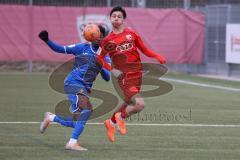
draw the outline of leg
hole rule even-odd
[[[141,72],[137,72],[135,73],[127,74],[127,75],[124,81],[126,83],[121,84],[120,84],[122,91],[123,91],[126,104],[128,104],[124,109],[123,107],[121,111],[122,113],[122,118],[126,118],[134,114],[139,112],[144,109],[144,103],[143,99],[140,95],[141,86],[142,82],[142,76]],[[119,82],[121,83],[121,81]]]
[[[122,111],[115,114],[116,123],[117,123],[119,130],[122,135],[124,135],[127,133],[126,128],[126,124],[125,119],[130,116],[139,112],[144,109],[144,102],[142,98],[139,93],[140,93],[141,85],[141,77],[139,76],[135,77],[137,78],[132,77],[134,78],[125,81],[125,84],[120,84],[121,86],[121,88],[124,94],[125,99],[125,103],[128,104],[127,106],[122,108],[121,110]],[[138,76],[138,73],[137,74]]]
[[[128,103],[127,105],[124,101],[123,103],[114,108],[113,112],[110,119],[111,119],[111,123],[116,124],[115,114],[118,112],[119,112],[128,105]]]
[[[75,124],[72,117],[66,118],[64,118],[60,116],[56,115],[53,120],[53,122],[59,123],[60,124],[66,127],[69,127],[74,128],[75,126]]]
[[[73,117],[63,118],[57,115],[54,117],[53,121],[67,127],[70,127],[75,128],[75,122],[73,122],[78,120],[79,113],[80,114],[79,110],[79,106],[84,106],[91,107],[91,105],[88,99],[88,97],[80,94],[78,95],[70,93],[68,94],[67,94],[69,101],[70,102],[73,115]],[[73,90],[72,88],[68,87],[69,90],[69,88]],[[85,94],[87,94],[86,91]],[[91,110],[93,109],[91,108],[90,108]]]
[[[55,122],[60,124],[64,126],[74,128],[75,126],[75,124],[72,117],[66,118],[64,118],[60,116],[53,114],[49,112],[46,112],[44,116],[44,119],[40,126],[40,132],[43,133],[44,133],[51,122]],[[72,93],[68,93],[67,95],[70,103],[71,105],[72,111],[75,112],[79,109],[78,106],[78,95]]]
[[[137,72],[132,74],[127,74],[123,76],[119,79],[118,80],[119,87],[118,90],[119,95],[124,99],[124,102],[120,105],[114,108],[113,113],[111,116],[111,121],[112,123],[116,123],[115,114],[123,110],[128,106],[131,101],[131,97],[134,97],[134,95],[138,94],[140,90],[141,82],[141,72]],[[130,76],[131,78],[128,77]]]
[[[133,104],[128,105],[124,110],[124,107],[121,111],[121,114],[122,118],[126,118],[134,114],[138,113],[144,109],[144,102],[143,98],[139,95],[137,95],[132,98],[133,100]]]
[[[79,137],[82,133],[84,129],[85,125],[87,121],[91,115],[92,111],[92,106],[90,102],[88,97],[84,95],[80,94],[81,95],[76,95],[78,96],[78,100],[77,105],[79,106],[77,110],[73,113],[73,119],[76,120],[75,123],[75,127],[72,133],[72,136],[70,140],[66,145],[66,149],[75,150],[86,150],[86,148],[84,148],[77,144],[77,141]]]
[[[84,95],[80,95],[82,94],[78,95],[78,102],[79,110],[73,113],[73,119],[77,121],[76,122],[75,128],[72,135],[72,138],[77,139],[78,139],[78,138],[82,132],[84,128],[87,121],[91,115],[92,111],[92,106],[90,102],[88,97]]]
[[[126,124],[125,119],[130,116],[139,112],[144,109],[144,103],[143,99],[139,96],[134,97],[134,103],[132,104],[127,105],[127,106],[122,108],[121,112],[116,113],[115,116],[116,122],[118,126],[119,130],[122,135],[125,135],[127,132],[126,128]]]
[[[106,120],[104,123],[107,131],[107,136],[110,142],[114,142],[115,140],[115,124],[117,123],[116,120],[116,113],[120,112],[123,109],[121,108],[125,108],[127,105],[124,101],[123,103],[114,108],[113,113],[111,116],[111,118]]]
[[[73,119],[73,117],[64,118],[60,116],[56,115],[53,120],[55,122],[67,127],[75,128],[75,123]],[[71,105],[72,112],[74,113],[78,111],[79,110],[78,103],[79,99],[78,95],[74,94],[70,93],[72,94],[68,93],[70,94],[67,94],[69,101]]]
[[[107,132],[107,136],[109,140],[109,141],[114,142],[115,140],[115,123],[117,123],[119,129],[121,134],[123,135],[126,134],[126,124],[124,119],[135,112],[135,106],[129,104],[131,100],[132,97],[137,97],[133,95],[138,95],[139,91],[140,93],[141,83],[141,78],[140,73],[137,73],[137,76],[134,77],[130,80],[124,78],[126,77],[122,77],[122,78],[118,80],[119,86],[121,90],[117,92],[123,93],[125,100],[123,104],[115,108],[113,113],[110,119],[108,119],[104,122]],[[143,109],[144,104],[139,101],[142,99],[137,99],[133,98],[135,101],[139,110]]]

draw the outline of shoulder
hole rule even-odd
[[[136,38],[139,37],[139,34],[133,29],[129,27],[125,28],[125,29],[124,33],[125,31],[125,35],[130,35]]]
[[[127,27],[126,29],[125,27],[125,32],[126,38],[130,40],[131,39],[135,41],[136,40],[140,38],[139,34],[133,29],[129,27]]]
[[[137,34],[137,32],[133,29],[130,27],[126,27],[125,30],[126,34],[127,33]]]

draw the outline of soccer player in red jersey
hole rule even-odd
[[[144,44],[140,36],[132,29],[124,26],[124,20],[127,16],[126,11],[121,7],[114,7],[110,13],[110,20],[112,24],[112,31],[102,42],[101,46],[101,50],[98,57],[103,63],[103,65],[111,71],[113,75],[118,78],[118,83],[120,87],[124,97],[124,103],[120,107],[116,107],[110,119],[105,120],[105,126],[107,130],[107,134],[108,138],[111,142],[115,142],[115,124],[117,124],[119,130],[122,135],[126,134],[126,128],[125,119],[130,116],[143,110],[144,106],[144,102],[140,94],[142,79],[142,68],[140,56],[138,49],[147,56],[154,58],[162,64],[166,64],[166,59],[159,54],[155,53],[147,48]],[[112,61],[113,68],[103,61],[106,54],[109,54]],[[134,64],[133,67],[125,67],[130,63]]]

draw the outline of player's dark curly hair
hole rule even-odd
[[[103,36],[103,37],[107,36],[108,32],[106,28],[101,25],[98,25],[100,31]]]
[[[110,13],[110,17],[111,16],[113,12],[117,11],[122,12],[124,20],[127,16],[126,12],[124,8],[120,6],[117,6],[113,8],[112,9]]]

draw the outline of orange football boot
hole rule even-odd
[[[115,140],[115,125],[112,125],[110,121],[112,120],[108,119],[104,122],[107,132],[107,136],[109,140],[109,141],[114,142]]]
[[[127,132],[126,128],[126,124],[125,120],[120,117],[121,116],[121,112],[119,112],[115,114],[116,123],[117,123],[120,133],[120,134],[125,135]]]

